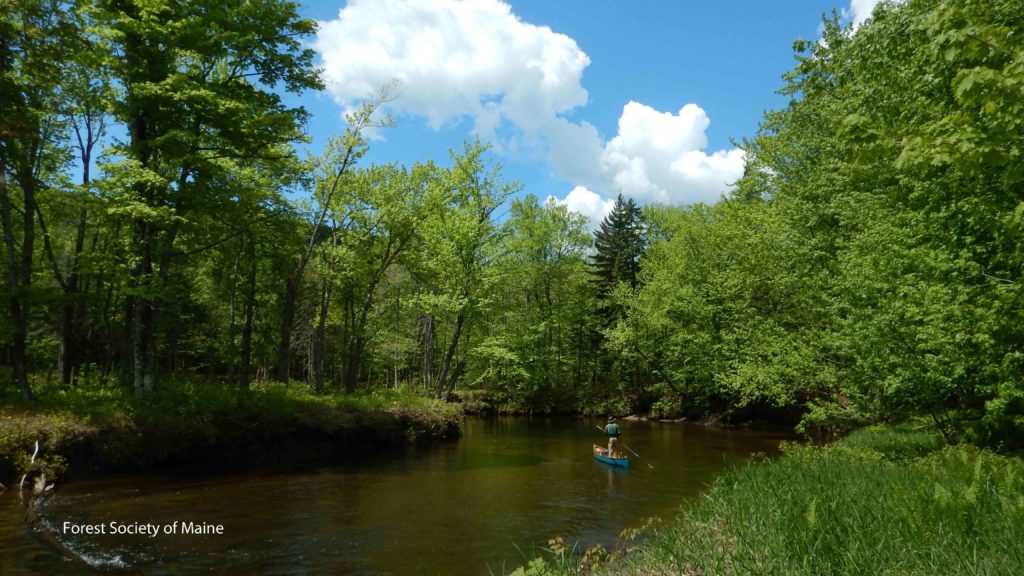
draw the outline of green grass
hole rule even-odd
[[[945,442],[941,435],[933,427],[925,426],[899,425],[901,426],[873,426],[857,430],[841,440],[840,445],[847,448],[873,452],[888,460],[895,461],[904,460],[924,456],[945,447]]]
[[[114,386],[91,385],[64,390],[54,387],[37,387],[37,400],[26,405],[8,390],[0,398],[0,479],[7,481],[28,469],[29,457],[36,441],[40,442],[41,456],[50,467],[50,477],[67,469],[73,473],[146,469],[170,463],[179,464],[195,460],[217,461],[223,464],[287,460],[288,453],[321,451],[326,458],[353,445],[361,449],[458,434],[462,416],[458,406],[429,400],[404,391],[384,391],[371,394],[313,394],[304,383],[256,385],[251,390],[184,379],[163,381],[156,395],[141,401],[129,390]]]
[[[549,556],[523,569],[523,574],[742,574],[845,575],[1024,574],[1024,461],[968,446],[944,447],[932,432],[903,428],[874,428],[861,431],[827,447],[787,446],[780,459],[728,469],[703,498],[687,503],[674,521],[650,531],[642,544],[612,562],[590,569]]]

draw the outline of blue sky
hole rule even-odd
[[[526,191],[542,198],[552,196],[596,220],[601,217],[619,191],[642,202],[682,203],[717,200],[742,170],[742,154],[731,142],[752,136],[765,110],[785,106],[785,99],[775,93],[782,84],[781,75],[793,66],[792,45],[797,38],[817,38],[822,16],[835,10],[848,19],[860,23],[877,0],[832,0],[701,2],[683,1],[553,0],[316,0],[302,3],[302,13],[323,23],[318,37],[312,43],[326,72],[328,91],[296,99],[312,112],[310,151],[320,151],[326,138],[345,130],[341,114],[391,79],[399,80],[398,97],[390,105],[399,126],[380,132],[364,162],[445,161],[447,150],[476,135],[494,144],[493,159],[503,164],[505,177],[523,182]]]

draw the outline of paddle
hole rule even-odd
[[[641,459],[641,456],[628,446],[623,443],[622,444],[627,450],[633,454],[639,459]],[[643,461],[650,469],[655,469],[649,462]],[[594,427],[603,433],[606,431],[598,426]]]
[[[639,459],[641,458],[639,454],[637,453],[627,445],[626,446],[623,442],[623,446],[633,454]],[[649,468],[654,469],[654,467],[649,463],[645,461],[644,462]]]

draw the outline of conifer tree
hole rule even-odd
[[[620,193],[612,210],[603,220],[599,228],[595,233],[595,253],[592,258],[591,266],[598,289],[599,298],[605,300],[619,283],[626,283],[631,287],[636,287],[640,259],[644,247],[642,218],[640,208],[632,199],[624,199]]]

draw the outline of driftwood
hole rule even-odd
[[[38,454],[39,450],[39,444],[38,439],[35,443],[35,449],[31,457],[30,463],[30,467],[29,471],[24,474],[19,484],[19,490],[23,490],[25,482],[28,476],[31,471],[31,466],[35,464],[35,460]]]
[[[38,471],[40,475],[33,481],[33,490],[26,499],[23,486],[31,473],[35,472],[36,459],[39,453],[39,442],[35,441],[35,449],[30,461],[30,467],[19,483],[19,492],[24,508],[24,520],[32,532],[39,537],[61,555],[73,563],[91,572],[95,572],[97,568],[59,539],[55,533],[41,520],[37,507],[47,494],[52,492],[54,486],[48,482],[44,462]]]
[[[54,486],[52,484],[48,484],[47,479],[45,472],[42,472],[36,479],[35,483],[33,488],[35,493],[41,493],[47,490],[51,490]]]
[[[62,556],[82,569],[94,574],[98,569],[79,553],[75,551],[62,541],[46,523],[41,520],[38,507],[53,490],[54,485],[48,481],[45,459],[36,464],[40,449],[39,441],[36,440],[34,449],[27,472],[23,475],[19,484],[19,495],[23,505],[25,513],[23,517],[28,529]],[[32,480],[33,488],[26,498],[25,485],[32,474],[39,474]],[[121,573],[139,573],[135,571],[127,571],[116,567],[112,570]],[[0,483],[0,492],[6,488]],[[111,571],[106,566],[103,571]]]
[[[49,484],[44,464],[40,469],[38,477],[35,478],[33,485],[33,492],[39,494],[52,489],[53,485]],[[39,453],[39,441],[35,441],[35,448],[30,460],[30,465],[29,469],[23,476],[19,484],[19,492],[24,491],[25,483],[28,478],[35,470],[36,459]]]

